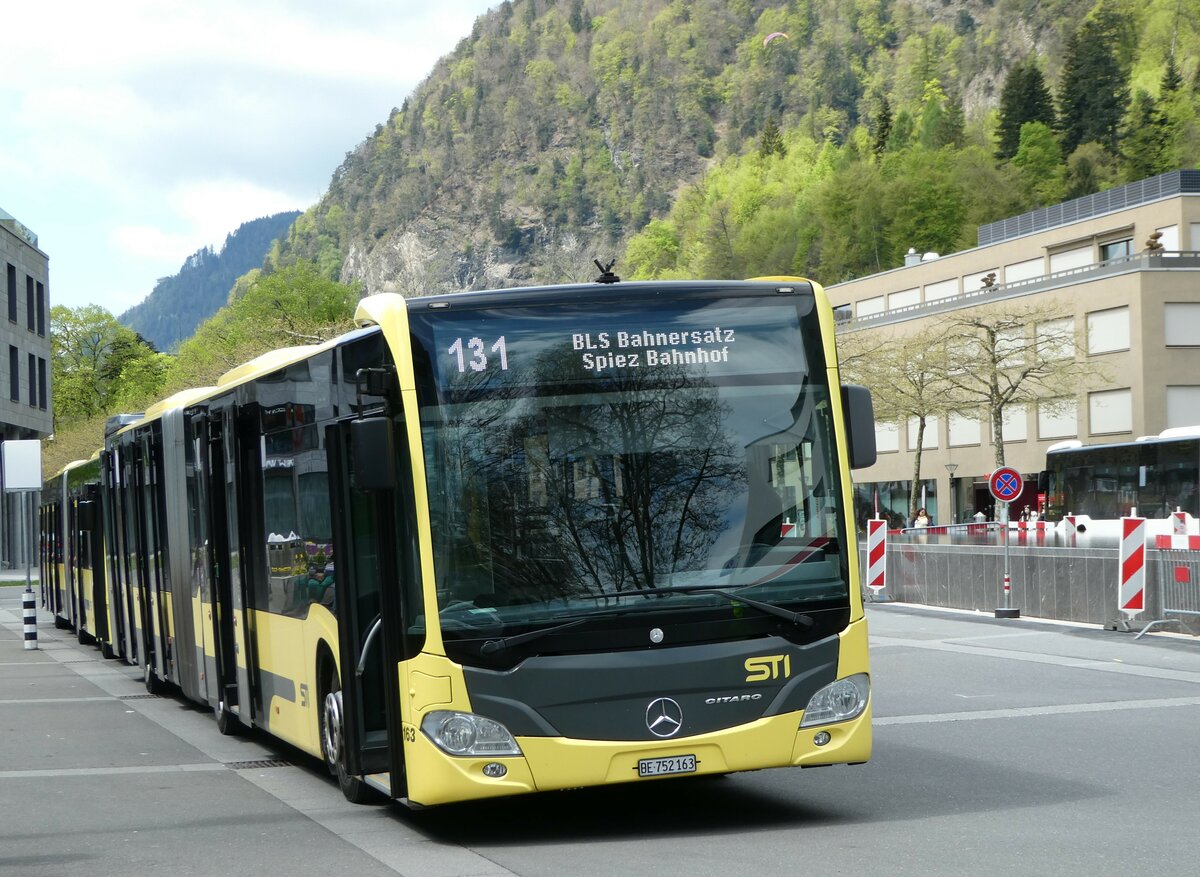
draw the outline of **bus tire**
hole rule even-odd
[[[68,621],[57,614],[54,614],[54,625],[56,629],[69,629],[71,626]]]
[[[116,652],[108,641],[104,640],[97,643],[103,657],[107,659],[112,659],[116,656]]]
[[[144,682],[148,693],[152,695],[161,695],[165,689],[165,683],[156,677],[151,666],[148,662],[144,667]]]
[[[340,682],[335,671],[331,671],[327,682],[323,687],[324,692],[320,711],[322,748],[327,765],[337,777],[342,793],[347,800],[355,804],[381,803],[384,799],[382,795],[359,778],[349,774],[346,764],[346,746]]]
[[[241,733],[242,725],[238,717],[230,711],[223,696],[214,707],[214,716],[219,733],[225,736],[236,736]]]

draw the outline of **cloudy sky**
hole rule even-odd
[[[158,278],[176,273],[189,255],[207,244],[219,249],[226,235],[243,222],[280,211],[307,209],[321,196],[345,154],[368,136],[430,71],[435,61],[469,34],[475,18],[499,0],[160,0],[42,0],[5,6],[0,103],[0,206],[39,236],[39,247],[50,256],[50,303],[74,307],[97,302],[117,314],[147,296]]]

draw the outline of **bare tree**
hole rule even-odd
[[[838,338],[840,368],[844,377],[868,387],[871,391],[877,420],[888,422],[894,421],[904,425],[915,419],[917,427],[909,502],[909,519],[915,517],[920,496],[921,466],[926,429],[932,419],[946,416],[957,409],[949,391],[952,387],[949,377],[951,363],[942,340],[942,331],[936,328],[926,328],[913,333],[880,335],[872,332],[848,333]]]
[[[1003,429],[1004,411],[1010,407],[1043,404],[1075,394],[1078,389],[1105,378],[1100,369],[1086,358],[1086,348],[1073,316],[1051,306],[1033,305],[1014,309],[1000,306],[950,314],[944,326],[943,349],[954,365],[946,372],[956,411],[983,411],[990,417],[996,466],[1005,465]]]

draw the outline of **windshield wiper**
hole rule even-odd
[[[696,585],[641,589],[620,592],[604,596],[615,597],[704,593],[716,594],[734,602],[749,606],[769,615],[783,619],[803,629],[810,629],[815,623],[811,616],[789,610],[777,605],[749,598],[713,585]],[[492,655],[517,645],[528,643],[600,618],[611,618],[636,611],[632,606],[616,609],[599,611],[559,624],[485,642],[480,647],[481,655]]]
[[[741,603],[756,609],[766,614],[781,618],[805,629],[811,628],[815,623],[811,616],[786,609],[780,606],[740,595],[738,590],[730,591],[719,585],[695,585],[693,586],[673,586],[661,588],[650,588],[619,592],[610,596],[616,597],[661,595],[680,593],[684,594],[705,593],[717,594],[733,602]]]
[[[601,612],[603,613],[595,613],[560,624],[545,628],[541,628],[524,633],[484,642],[480,648],[480,653],[484,655],[491,655],[508,648],[542,638],[551,634],[577,626],[595,618],[619,613]]]

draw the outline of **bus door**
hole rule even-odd
[[[83,488],[83,497],[78,506],[83,552],[81,566],[88,569],[91,575],[90,592],[93,609],[92,628],[88,631],[98,644],[107,643],[110,637],[109,620],[109,609],[105,570],[103,546],[104,533],[100,484],[90,483]]]
[[[388,775],[387,792],[393,797],[403,797],[405,790],[401,731],[398,663],[401,658],[403,625],[399,576],[395,478],[390,486],[363,489],[362,472],[395,466],[379,448],[356,447],[352,432],[359,423],[387,423],[383,417],[364,420],[345,420],[329,426],[326,436],[334,514],[335,605],[338,619],[346,771],[353,775]]]
[[[213,654],[208,690],[219,720],[222,710],[237,716],[243,712],[243,700],[240,695],[235,640],[235,610],[240,611],[242,607],[240,591],[236,602],[233,593],[234,582],[240,582],[240,558],[236,541],[236,493],[234,498],[232,531],[235,538],[232,548],[230,541],[231,526],[226,506],[229,496],[222,412],[215,411],[204,417],[195,417],[192,421],[196,458],[199,462],[199,494],[205,500],[200,507],[208,515],[203,524],[207,534],[204,551],[208,565],[211,596],[210,610],[206,615],[205,639],[211,642]],[[243,671],[242,682],[248,684],[248,677]],[[249,710],[247,698],[245,710]]]
[[[157,496],[160,481],[152,436],[148,434],[138,437],[136,447],[134,504],[139,547],[138,564],[143,632],[144,659],[142,665],[147,686],[153,693],[158,689],[158,681],[169,681],[169,666],[167,657],[168,629],[169,622],[163,578],[164,551],[160,542],[161,534]]]
[[[235,405],[210,410],[206,419],[196,418],[195,422],[206,430],[206,444],[199,458],[205,462],[202,468],[202,490],[208,501],[209,517],[207,522],[212,600],[212,641],[214,647],[218,722],[222,720],[222,707],[248,727],[254,720],[250,603],[247,592],[251,585],[247,570],[248,554],[241,535],[238,452]]]

